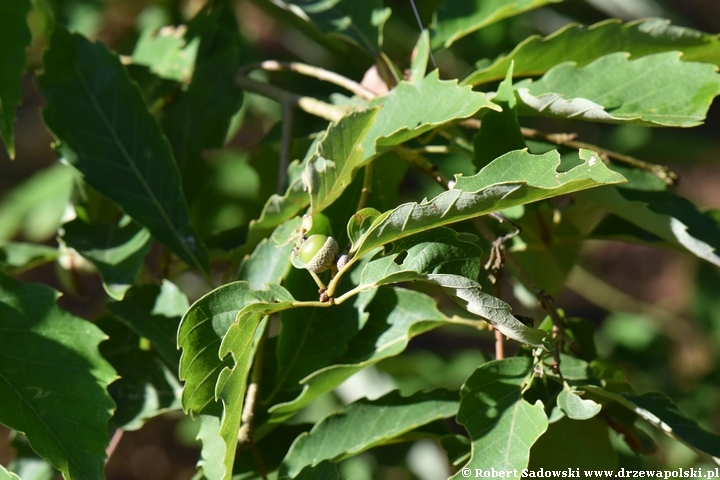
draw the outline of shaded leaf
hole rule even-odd
[[[434,23],[432,43],[433,49],[451,46],[455,41],[486,26],[512,16],[553,3],[557,3],[563,0],[447,0],[437,13],[437,17]]]
[[[457,176],[457,182],[453,189],[443,193],[431,200],[420,203],[406,203],[373,219],[372,225],[360,234],[355,233],[351,251],[360,256],[384,244],[395,241],[421,231],[483,215],[491,212],[606,184],[624,182],[624,177],[606,167],[593,151],[579,150],[579,157],[582,163],[561,174],[556,170],[560,164],[560,156],[555,150],[542,155],[532,155],[525,151],[515,151],[499,157],[477,174],[469,177]]]
[[[233,81],[240,62],[241,48],[240,32],[236,24],[234,12],[228,2],[210,2],[190,21],[182,40],[189,45],[197,43],[197,59],[189,86],[163,111],[162,126],[172,148],[179,170],[185,195],[189,204],[193,205],[198,194],[208,183],[209,170],[202,156],[203,150],[223,147],[232,118],[241,107],[243,100],[243,92]]]
[[[583,399],[575,392],[566,388],[557,396],[557,405],[570,419],[579,420],[586,420],[591,418],[598,414],[603,406],[589,399]]]
[[[367,163],[371,158],[364,155],[363,144],[379,113],[379,108],[353,113],[344,117],[336,124],[331,124],[322,140],[315,145],[316,151],[308,161],[303,171],[303,181],[309,193],[313,213],[321,212],[336,200],[351,183],[356,172]]]
[[[303,468],[294,478],[296,480],[340,480],[341,478],[336,464],[329,461],[322,461],[316,465]],[[279,477],[280,480],[284,480],[290,477],[284,476],[286,477]]]
[[[720,75],[716,73],[717,67],[709,64],[681,61],[679,52],[658,53],[630,61],[628,53],[618,52],[603,56],[583,67],[577,67],[571,62],[563,63],[552,68],[540,79],[516,90],[521,104],[520,113],[529,113],[560,118],[568,118],[611,123],[628,123],[637,125],[691,127],[701,124],[713,99],[720,91]]]
[[[408,397],[402,397],[399,392],[395,391],[375,400],[362,399],[349,405],[342,411],[327,417],[315,425],[309,434],[302,434],[296,439],[281,466],[281,474],[286,473],[293,479],[303,467],[316,464],[320,461],[327,459],[337,461],[362,452],[375,446],[384,444],[396,437],[437,419],[453,416],[457,412],[459,401],[457,392],[442,390],[436,390],[431,392],[420,392]]]
[[[56,164],[49,168],[38,172],[24,182],[17,186],[6,195],[0,204],[0,243],[9,240],[19,233],[30,241],[41,242],[55,235],[70,198],[77,173],[71,168],[61,164]]]
[[[430,39],[428,30],[423,30],[419,37],[412,54],[410,72],[408,80],[411,82],[420,82],[425,76],[430,53]]]
[[[96,323],[109,338],[100,345],[100,351],[105,359],[114,367],[120,377],[107,388],[117,407],[110,424],[115,428],[122,428],[126,430],[135,430],[141,428],[147,420],[166,411],[180,408],[180,396],[181,386],[176,374],[177,368],[170,368],[156,350],[140,349],[140,337],[126,326],[107,315]]]
[[[175,371],[179,363],[180,353],[177,349],[177,342],[176,337],[181,317],[188,311],[188,300],[184,293],[173,283],[164,279],[161,285],[145,285],[132,287],[121,301],[108,303],[107,307],[113,315],[123,322],[137,334],[151,341],[154,348],[168,365]]]
[[[263,239],[258,245],[250,256],[246,257],[241,265],[238,276],[238,280],[244,280],[250,283],[252,289],[261,289],[265,285],[280,284],[287,274],[291,265],[290,260],[293,249],[295,245],[291,238],[292,232],[300,226],[302,220],[298,217],[277,227],[269,239]]]
[[[720,227],[712,218],[699,212],[691,202],[669,192],[655,192],[639,191],[609,187],[594,191],[583,192],[579,197],[593,202],[607,209],[615,215],[675,245],[680,246],[697,256],[720,267],[720,257],[717,252],[720,247]]]
[[[513,65],[511,61],[505,79],[499,86],[497,93],[492,101],[502,108],[501,112],[490,111],[484,116],[479,130],[473,139],[474,153],[473,163],[478,171],[500,156],[514,150],[520,150],[526,147],[517,118],[517,111],[515,94],[512,85]]]
[[[489,362],[480,366],[467,381],[461,391],[461,402],[456,420],[466,428],[472,439],[472,457],[464,468],[489,470],[493,468],[500,471],[513,470],[521,471],[529,465],[530,448],[546,430],[549,424],[541,402],[531,405],[522,398],[521,392],[525,379],[531,372],[532,360],[524,357],[515,357],[501,360]],[[463,478],[460,472],[451,478]]]
[[[33,449],[48,460],[68,478],[103,478],[105,450],[109,440],[106,426],[115,405],[105,389],[115,378],[115,370],[98,352],[98,344],[106,337],[97,327],[56,307],[58,292],[46,286],[37,284],[23,284],[0,273],[0,351],[3,359],[0,363],[0,422],[15,430],[25,433]]]
[[[125,217],[117,223],[106,223],[88,224],[79,218],[63,225],[64,234],[62,238],[65,244],[93,263],[102,277],[104,290],[114,299],[121,300],[127,291],[134,282],[142,266],[145,256],[149,251],[152,243],[149,232],[137,224],[129,217]]]
[[[3,52],[0,58],[0,134],[11,159],[15,157],[13,126],[16,114],[16,109],[22,100],[21,79],[26,67],[25,49],[31,44],[31,33],[27,23],[26,18],[32,7],[32,2],[28,0],[17,0],[0,3],[0,43],[3,47]]]
[[[394,146],[416,137],[432,129],[452,121],[470,117],[483,108],[499,111],[500,107],[489,101],[483,93],[474,91],[469,87],[460,87],[456,81],[439,80],[439,70],[434,70],[420,81],[413,83],[402,81],[385,96],[377,97],[369,102],[369,107],[383,106],[362,145],[365,159],[375,156],[377,151],[384,147]]]
[[[44,111],[44,120],[61,142],[57,150],[63,157],[81,171],[88,183],[100,192],[119,204],[128,215],[150,230],[153,236],[165,245],[189,265],[204,270],[208,267],[207,254],[189,220],[188,209],[181,190],[180,179],[168,142],[163,136],[157,121],[147,109],[138,89],[117,57],[99,42],[92,44],[79,35],[70,34],[58,26],[52,35],[50,48],[45,55],[45,71],[38,81],[48,105]]]
[[[598,417],[583,421],[575,420],[565,417],[550,424],[546,432],[535,442],[530,452],[529,470],[536,471],[540,469],[560,471],[576,473],[578,468],[582,471],[595,470],[612,470],[614,475],[618,465],[618,455],[610,441],[607,425],[603,419]]]
[[[378,289],[372,301],[365,309],[367,320],[359,331],[348,340],[345,352],[301,380],[302,392],[293,400],[273,406],[270,410],[273,417],[279,421],[290,416],[323,394],[331,391],[352,375],[386,358],[403,353],[411,338],[447,323],[447,317],[438,310],[435,300],[422,293],[400,288],[383,287]]]
[[[502,79],[510,64],[514,61],[514,75],[519,77],[524,76],[540,76],[556,65],[563,62],[572,61],[580,68],[602,56],[621,51],[627,52],[634,58],[667,51],[683,51],[682,61],[706,62],[720,65],[720,39],[715,35],[707,34],[693,29],[671,25],[669,20],[658,18],[651,18],[627,23],[623,23],[617,19],[611,19],[586,27],[576,24],[570,24],[545,37],[533,35],[516,46],[512,52],[495,60],[489,65],[473,72],[461,83],[475,85]]]

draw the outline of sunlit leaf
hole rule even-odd
[[[628,53],[618,52],[604,56],[583,67],[577,67],[571,62],[563,63],[552,68],[540,79],[517,89],[520,105],[519,112],[562,118],[568,118],[611,123],[629,123],[637,125],[691,127],[701,124],[714,97],[720,93],[720,76],[717,72],[717,67],[709,64],[682,61],[678,52],[658,53],[630,61]]]
[[[576,420],[586,420],[593,417],[599,413],[602,407],[601,405],[591,400],[582,398],[574,391],[567,389],[563,389],[563,391],[558,395],[557,400],[558,407],[570,418]]]
[[[461,38],[486,26],[512,16],[553,3],[557,3],[563,0],[447,0],[439,10],[434,25],[434,35],[432,39],[432,48],[448,47]]]
[[[525,381],[532,368],[532,359],[524,357],[516,357],[486,363],[480,366],[467,381],[461,391],[461,401],[456,421],[465,426],[472,439],[472,458],[463,468],[505,471],[515,469],[519,472],[528,466],[530,453],[529,449],[548,427],[548,420],[540,401],[532,405],[522,398],[521,391]],[[464,478],[459,472],[452,479]]]
[[[475,85],[502,79],[512,61],[514,64],[514,76],[541,76],[557,64],[569,61],[575,62],[578,67],[582,67],[602,56],[621,51],[628,52],[633,59],[652,54],[668,51],[682,51],[682,61],[706,62],[720,65],[720,39],[715,35],[707,34],[693,29],[671,25],[668,19],[652,18],[623,24],[620,20],[611,19],[586,27],[575,24],[570,24],[545,37],[533,35],[516,46],[514,50],[507,55],[498,58],[491,64],[476,71],[463,80],[463,84]]]

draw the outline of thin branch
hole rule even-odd
[[[245,66],[238,70],[239,75],[246,75],[251,71],[257,69],[262,69],[268,71],[281,71],[286,70],[291,71],[323,81],[329,82],[341,87],[349,91],[355,95],[366,100],[370,100],[376,96],[375,94],[358,83],[348,78],[331,71],[321,68],[298,62],[285,62],[272,60],[268,60]]]
[[[238,433],[238,444],[241,448],[244,444],[249,444],[253,456],[260,475],[263,480],[267,480],[267,472],[254,440],[253,417],[260,383],[261,383],[264,366],[264,362],[265,348],[267,336],[267,325],[258,341],[250,380],[245,398],[244,406],[241,417],[242,424]]]
[[[450,189],[454,182],[450,180],[440,171],[436,165],[431,162],[416,150],[411,149],[401,146],[397,146],[394,151],[415,170],[427,176],[443,187],[445,190]]]
[[[333,122],[340,120],[345,114],[344,109],[310,97],[301,96],[272,85],[256,81],[248,77],[241,75],[236,75],[235,80],[236,85],[244,89],[271,99],[283,104],[288,103],[292,105],[297,106],[307,113],[320,117]]]
[[[106,455],[105,464],[109,462],[111,457],[115,451],[121,440],[125,431],[121,427],[115,430],[106,451]]]

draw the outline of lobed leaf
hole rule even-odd
[[[611,123],[628,123],[636,125],[690,127],[701,124],[714,97],[720,93],[720,76],[717,72],[717,67],[709,64],[682,61],[678,52],[658,53],[630,61],[628,53],[618,52],[603,56],[583,67],[577,67],[571,62],[563,63],[552,68],[540,79],[516,90],[521,104],[520,113],[530,113],[559,118],[568,118]]]
[[[347,342],[347,346],[344,352],[300,380],[302,390],[298,396],[292,400],[274,405],[270,410],[274,421],[280,421],[294,414],[320,396],[331,391],[352,375],[385,359],[402,353],[406,348],[413,337],[447,323],[448,319],[437,307],[435,300],[426,294],[405,289],[392,287],[381,287],[376,292],[373,299],[365,309],[367,319],[364,324]]]
[[[354,234],[349,235],[353,240],[351,251],[358,257],[378,247],[425,230],[476,217],[507,208],[607,184],[624,182],[624,177],[606,167],[595,153],[587,150],[579,150],[579,158],[583,162],[568,171],[560,173],[556,170],[560,164],[560,155],[554,150],[542,155],[533,155],[524,150],[511,152],[496,159],[477,174],[469,177],[457,176],[457,182],[453,189],[443,193],[431,200],[420,203],[407,203],[374,218],[370,227],[364,227],[360,232],[353,226]]]
[[[296,480],[340,480],[341,477],[335,463],[328,461],[322,461],[316,465],[303,468],[294,478]],[[279,477],[279,480],[284,480],[290,477],[285,476],[283,477]]]
[[[362,399],[345,407],[341,412],[335,413],[318,422],[309,433],[301,434],[292,445],[280,468],[280,476],[286,474],[291,478],[295,478],[305,466],[313,466],[323,460],[338,461],[389,441],[409,431],[438,419],[450,417],[457,413],[459,402],[457,392],[439,389],[429,392],[420,392],[404,398],[397,390],[375,400]]]
[[[190,222],[188,209],[182,193],[179,176],[168,142],[164,137],[157,121],[147,109],[138,88],[116,56],[100,43],[92,43],[59,27],[52,34],[50,49],[45,54],[45,71],[38,81],[47,103],[44,115],[46,123],[61,142],[57,149],[63,157],[81,171],[88,183],[100,192],[119,204],[127,214],[144,226],[160,241],[189,265],[204,271],[208,265],[207,254]]]
[[[589,399],[583,399],[575,392],[566,388],[557,396],[557,406],[570,418],[576,420],[586,420],[593,417],[599,413],[602,407],[601,405]]]
[[[16,242],[9,242],[4,244],[0,245],[0,263],[6,272],[15,273],[24,270],[33,268],[36,266],[54,261],[58,257],[59,253],[58,249],[44,245],[32,243]]]
[[[0,466],[0,480],[20,480],[20,476],[19,478],[15,473],[7,471],[1,464]]]
[[[691,202],[669,192],[654,192],[620,189],[609,187],[594,192],[588,191],[581,194],[581,199],[588,200],[607,209],[615,215],[672,244],[683,248],[697,256],[715,265],[720,267],[720,257],[717,252],[720,247],[720,226],[710,217],[699,212]]]
[[[469,87],[460,87],[456,80],[451,81],[439,80],[439,70],[435,70],[414,84],[406,81],[401,82],[385,96],[377,97],[369,102],[369,108],[382,106],[362,145],[365,159],[374,157],[380,148],[395,146],[449,122],[470,117],[482,109],[500,111],[500,107],[489,101],[483,93],[474,91]]]
[[[105,291],[116,300],[121,300],[127,291],[133,284],[143,264],[144,258],[149,251],[152,243],[150,233],[127,216],[116,223],[106,223],[88,224],[79,218],[63,225],[64,233],[62,237],[63,242],[91,262],[96,267],[102,278]]]
[[[22,100],[21,79],[26,67],[25,49],[30,46],[32,38],[26,19],[32,8],[32,2],[28,0],[17,0],[0,3],[0,42],[3,46],[3,52],[0,56],[0,134],[10,158],[14,160],[15,154],[13,127],[16,114],[16,109]]]
[[[107,425],[115,405],[106,389],[116,377],[114,369],[99,353],[98,344],[106,337],[96,326],[57,307],[58,292],[43,285],[21,283],[0,273],[0,372],[0,422],[26,435],[33,449],[49,461],[68,478],[103,478],[105,449],[109,441]]]
[[[133,51],[132,58],[133,64],[147,66],[151,72],[160,77],[178,82],[189,82],[192,75],[200,42],[199,38],[185,39],[184,35],[186,31],[186,26],[174,27],[169,26],[158,29],[154,28],[146,28],[142,31]]]
[[[293,300],[291,295],[280,285],[270,285],[264,290],[253,290],[248,282],[233,282],[217,288],[194,303],[182,318],[178,331],[178,345],[182,350],[180,361],[180,379],[185,381],[182,397],[183,408],[194,415],[209,414],[220,416],[222,412],[221,404],[216,403],[216,386],[221,371],[226,367],[232,366],[232,357],[220,354],[220,347],[230,328],[236,321],[241,311],[250,311],[254,306],[262,308],[276,300],[285,305]]]
[[[564,417],[549,424],[547,431],[534,443],[530,452],[530,459],[528,467],[530,471],[538,471],[541,467],[546,471],[560,471],[571,472],[567,469],[578,469],[582,471],[595,470],[608,470],[617,471],[618,463],[618,455],[610,440],[608,432],[608,424],[605,418],[597,416],[589,420],[581,421]]]
[[[350,114],[344,117],[336,124],[331,124],[322,140],[316,146],[316,151],[306,164],[303,173],[303,181],[309,192],[312,213],[319,213],[339,198],[345,189],[349,186],[358,170],[369,162],[370,158],[364,155],[363,144],[379,113],[378,108]]]
[[[463,37],[491,24],[512,16],[553,3],[561,2],[563,0],[447,0],[437,13],[437,17],[434,22],[432,44],[433,49],[441,47],[448,48],[456,41]]]
[[[262,289],[265,285],[280,284],[288,273],[291,265],[290,258],[295,245],[291,237],[293,231],[300,227],[301,219],[297,217],[277,227],[269,239],[263,239],[251,254],[243,260],[238,273],[238,280],[248,281],[252,289]]]
[[[657,53],[669,51],[680,51],[684,54],[680,58],[684,61],[702,62],[720,65],[720,39],[716,36],[688,28],[672,25],[669,20],[658,18],[651,18],[627,23],[623,23],[617,19],[609,19],[587,27],[576,24],[570,24],[545,37],[534,35],[521,42],[509,54],[499,57],[489,65],[479,69],[467,76],[461,84],[476,85],[502,79],[512,62],[514,65],[514,76],[518,77],[542,75],[559,63],[573,61],[580,68],[603,56],[617,52],[628,52],[633,59]]]
[[[542,404],[539,400],[533,405],[524,400],[521,393],[524,382],[532,368],[532,359],[524,357],[515,357],[489,362],[480,366],[467,381],[461,391],[461,400],[457,418],[458,423],[463,424],[472,438],[472,456],[464,468],[502,471],[515,470],[519,472],[528,467],[530,448],[548,427],[548,420]],[[464,478],[458,472],[452,479]]]

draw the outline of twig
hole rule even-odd
[[[656,176],[669,186],[674,186],[680,177],[666,166],[643,161],[629,156],[588,143],[576,141],[577,135],[573,133],[556,133],[552,134],[546,133],[533,129],[521,127],[522,135],[526,138],[541,140],[557,145],[575,149],[587,149],[592,150],[599,154],[602,159],[607,162],[613,160],[648,172]],[[460,123],[467,128],[480,129],[481,121],[477,119],[466,119]]]
[[[401,146],[397,146],[394,151],[415,170],[427,176],[443,187],[445,190],[450,189],[454,182],[450,180],[431,162],[416,150],[411,149]]]
[[[345,111],[341,108],[316,99],[311,97],[301,96],[272,85],[256,81],[243,75],[238,74],[235,78],[235,84],[246,90],[253,92],[271,99],[283,104],[287,103],[300,108],[304,111],[311,114],[334,122],[339,120],[345,115]]]
[[[361,192],[361,197],[360,197],[356,211],[360,211],[362,209],[366,206],[369,199],[372,194],[373,172],[373,163],[371,162],[366,165],[364,173],[363,186]]]
[[[106,455],[105,464],[107,464],[120,442],[122,438],[125,431],[120,428],[115,430],[106,451]]]
[[[242,67],[237,71],[241,75],[246,75],[251,71],[257,69],[262,69],[268,71],[278,71],[287,70],[311,77],[337,85],[349,91],[355,95],[366,100],[373,99],[376,95],[358,83],[348,78],[331,71],[321,68],[298,62],[286,62],[271,60],[267,60]]]
[[[253,456],[259,472],[263,480],[267,480],[267,472],[254,440],[253,435],[253,426],[254,410],[260,383],[262,379],[264,364],[265,347],[267,336],[267,328],[265,328],[259,339],[249,385],[248,386],[241,418],[242,424],[238,433],[238,446],[242,447],[245,444],[249,444]]]

